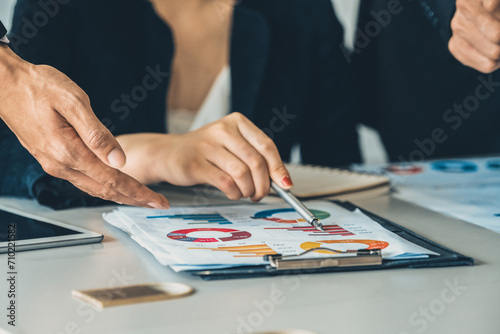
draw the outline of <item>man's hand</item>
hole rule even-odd
[[[93,196],[120,203],[137,206],[160,208],[168,208],[168,201],[161,195],[155,193],[131,177],[117,170],[125,165],[125,155],[121,147],[106,127],[101,124],[92,111],[88,97],[75,83],[62,73],[51,67],[41,65],[37,66],[26,62],[17,57],[7,46],[0,44],[0,116],[15,134],[22,144],[38,161],[46,172],[53,176],[67,180],[77,187]]]
[[[449,49],[456,59],[462,63],[484,73],[489,73],[494,71],[500,67],[500,0],[456,0],[457,9],[451,23],[453,35],[449,42]]]
[[[270,189],[270,178],[284,189],[290,189],[293,185],[288,172],[281,159],[277,148],[270,138],[242,114],[236,113],[231,114],[219,120],[194,131],[181,135],[151,134],[130,134],[117,137],[129,158],[129,162],[123,170],[127,173],[146,183],[165,181],[175,185],[186,186],[198,184],[210,184],[221,190],[231,199],[250,198],[254,201],[258,201],[267,195]]]

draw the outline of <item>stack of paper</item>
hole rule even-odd
[[[397,191],[395,197],[450,216],[467,221],[500,233],[500,158],[486,158],[430,161],[425,163],[401,164],[372,168],[360,165],[354,166],[358,170],[373,172],[381,172],[386,171]]]
[[[246,265],[259,265],[266,264],[262,256],[269,254],[296,255],[313,248],[324,247],[337,250],[382,249],[383,259],[419,258],[437,254],[414,244],[385,229],[359,210],[351,212],[330,202],[312,201],[306,204],[324,224],[325,232],[315,230],[292,209],[284,205],[275,204],[265,205],[248,204],[244,205],[176,208],[169,210],[156,210],[122,207],[104,215],[104,219],[109,223],[129,233],[134,240],[153,254],[160,263],[170,266],[176,271],[212,269]],[[315,257],[332,256],[330,253],[318,251],[310,253]]]

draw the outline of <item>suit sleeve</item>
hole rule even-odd
[[[1,21],[0,22],[0,40],[7,34],[7,30]]]
[[[353,107],[353,90],[351,68],[346,58],[342,47],[344,40],[342,27],[336,17],[330,0],[315,0],[316,5],[312,23],[315,27],[312,62],[312,74],[310,80],[310,107],[305,121],[307,131],[303,131],[301,141],[301,151],[303,163],[330,166],[343,166],[360,161],[357,132],[355,128],[358,118]]]

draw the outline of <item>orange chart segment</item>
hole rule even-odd
[[[369,246],[363,249],[383,249],[389,246],[388,242],[376,240],[356,239],[347,239],[343,240],[326,240],[311,242],[305,242],[300,245],[301,249],[308,250],[320,247],[325,247],[321,244],[338,244],[340,247],[340,244],[346,245],[347,244],[363,244]],[[317,253],[323,253],[327,254],[331,252],[318,250]],[[346,251],[352,250],[351,248]],[[335,249],[334,247],[331,248]]]
[[[222,247],[213,248],[193,247],[188,247],[188,249],[199,249],[210,250],[216,252],[226,252],[233,253],[233,257],[262,257],[265,255],[274,254],[278,254],[274,250],[265,244],[259,245],[248,245],[244,246]]]

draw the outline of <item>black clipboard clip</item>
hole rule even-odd
[[[283,254],[268,255],[264,256],[264,260],[268,261],[271,268],[278,270],[289,270],[312,269],[339,267],[367,266],[380,265],[382,264],[382,254],[381,249],[365,249],[345,251],[340,251],[323,247],[317,247],[296,255],[281,255]],[[308,258],[302,259],[301,257],[309,253],[316,251],[330,252],[336,254],[353,254],[353,256],[336,256],[326,257]]]

